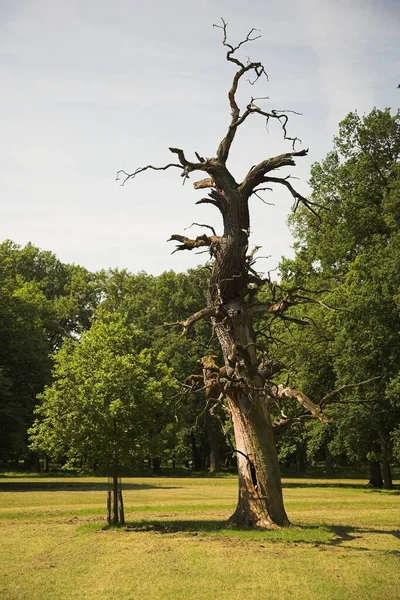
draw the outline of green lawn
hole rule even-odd
[[[105,530],[106,480],[99,478],[75,478],[1,477],[0,482],[0,598],[6,600],[124,600],[143,599],[282,600],[354,600],[400,600],[400,491],[370,491],[365,488],[365,481],[292,479],[284,479],[284,492],[287,511],[294,525],[288,529],[273,531],[248,531],[225,529],[224,522],[234,509],[237,490],[236,478],[130,478],[124,480],[124,494],[127,529]]]

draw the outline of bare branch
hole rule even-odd
[[[182,177],[188,178],[190,172],[196,171],[198,170],[202,171],[206,171],[208,162],[204,159],[197,163],[193,163],[187,160],[184,153],[182,149],[170,147],[169,151],[177,155],[181,165],[183,169]]]
[[[302,392],[294,388],[289,387],[279,384],[277,392],[277,397],[280,399],[288,398],[295,399],[315,417],[319,419],[322,423],[328,423],[329,420],[322,412],[321,406],[315,404]]]
[[[288,188],[290,192],[295,199],[295,203],[294,210],[296,211],[299,203],[303,204],[306,208],[316,216],[319,221],[321,221],[320,215],[314,210],[314,206],[321,209],[323,207],[306,198],[296,191],[286,178],[279,178],[267,176],[263,178],[263,182],[270,183],[277,183],[283,185]]]
[[[199,205],[200,204],[211,204],[215,206],[219,209],[220,209],[220,205],[217,201],[210,198],[205,197],[197,201],[195,204]]]
[[[196,223],[198,222],[193,222],[190,226],[186,227],[185,230],[189,229],[194,226],[202,227],[207,228],[211,230],[213,234],[213,236],[216,236],[216,233],[214,228],[213,227],[206,224]]]
[[[335,308],[319,300],[303,296],[295,295],[296,300],[299,300],[301,304],[306,303],[318,304],[324,308],[333,312],[336,312],[344,309],[336,308]]]
[[[206,307],[195,313],[186,319],[182,324],[184,329],[183,331],[183,335],[187,335],[195,323],[201,320],[217,316],[218,310],[216,307]]]
[[[239,68],[235,74],[228,95],[229,102],[231,109],[231,122],[227,134],[220,143],[217,152],[217,156],[220,162],[224,164],[226,163],[231,145],[235,136],[237,128],[248,116],[252,111],[248,108],[240,117],[240,110],[236,100],[236,94],[239,82],[244,74],[254,72],[254,78],[250,83],[254,84],[262,75],[266,75],[265,70],[262,63],[249,61],[246,65],[234,55],[237,50],[246,43],[253,41],[262,36],[253,36],[254,28],[248,33],[245,39],[241,41],[238,45],[234,46],[227,42],[227,24],[221,17],[222,25],[213,25],[223,31],[223,45],[228,48],[226,59],[230,62],[236,64]]]
[[[215,181],[211,178],[206,178],[204,179],[193,183],[193,187],[196,189],[202,189],[210,187],[216,187]]]
[[[235,57],[232,56],[238,49],[246,43],[259,39],[262,35],[258,35],[251,37],[254,32],[259,30],[252,28],[244,40],[243,40],[235,47],[228,43],[227,42],[227,30],[228,22],[227,24],[221,16],[222,25],[213,24],[213,27],[223,30],[223,45],[229,49],[226,57],[228,61],[233,62],[244,69],[244,64]]]
[[[270,206],[274,206],[274,203],[268,202],[261,196],[260,195],[259,193],[263,191],[272,191],[272,188],[266,187],[262,187],[264,188],[258,188],[254,190],[253,189],[252,196],[253,194],[265,204]]]
[[[256,304],[249,306],[248,311],[249,316],[251,317],[257,314],[263,313],[267,312],[273,314],[280,314],[284,312],[291,306],[293,306],[293,301],[288,297],[284,297],[286,298],[281,298],[278,302],[274,303],[270,303]]]
[[[322,407],[329,403],[333,401],[332,399],[338,394],[343,391],[349,389],[358,387],[364,385],[368,384],[380,378],[379,376],[375,376],[366,380],[356,383],[342,385],[340,386],[323,397],[319,404]]]
[[[210,236],[204,235],[200,236],[195,239],[191,239],[185,236],[177,234],[173,234],[168,241],[176,241],[181,242],[172,253],[182,250],[193,250],[193,249],[206,246],[206,247],[210,247],[214,244],[219,242],[220,238],[216,235]]]
[[[120,174],[123,174],[125,176],[122,181],[121,186],[124,186],[125,182],[129,179],[133,179],[139,174],[147,170],[164,171],[172,167],[183,169],[183,166],[180,164],[170,163],[162,167],[158,167],[151,165],[146,165],[148,166],[138,168],[134,172],[129,174],[125,170],[121,170],[117,171],[116,181],[120,181]]]
[[[249,171],[240,185],[239,190],[243,193],[245,197],[249,197],[258,186],[269,181],[274,182],[286,182],[288,187],[293,187],[287,181],[286,179],[278,179],[278,181],[274,181],[274,178],[267,178],[266,174],[274,170],[287,166],[296,166],[293,157],[302,156],[306,156],[308,153],[308,149],[303,149],[301,151],[286,153],[269,158],[252,167]]]
[[[307,413],[294,417],[286,417],[282,418],[280,417],[273,421],[272,425],[273,425],[275,432],[279,434],[280,430],[284,429],[288,426],[295,422],[302,422],[309,419],[313,419],[314,417],[312,414]]]
[[[309,318],[305,319],[296,318],[294,317],[282,314],[277,314],[279,315],[274,315],[278,318],[279,318],[284,321],[291,322],[295,323],[295,324],[307,326],[311,323]]]

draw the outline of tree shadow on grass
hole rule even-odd
[[[311,545],[322,549],[326,549],[340,546],[345,543],[357,540],[365,534],[391,535],[400,540],[400,530],[383,530],[371,528],[325,525],[299,525],[293,523],[293,527],[272,530],[231,526],[226,521],[218,520],[165,520],[155,519],[148,520],[128,521],[125,528],[127,532],[153,532],[157,534],[181,534],[191,536],[209,536],[230,542],[236,539],[236,541],[283,542],[287,543]],[[372,551],[385,554],[400,556],[400,550],[375,549],[358,546],[343,545],[342,550]]]
[[[324,544],[325,546],[338,547],[342,546],[342,549],[360,551],[369,551],[400,556],[400,550],[395,550],[375,549],[368,547],[358,546],[342,545],[346,543],[361,539],[364,534],[369,535],[379,535],[392,536],[400,541],[400,530],[392,529],[383,530],[370,527],[361,527],[334,525],[324,525],[324,527],[332,533],[332,538]],[[301,529],[309,530],[314,528],[318,529],[320,526],[308,525],[299,525]]]
[[[153,532],[163,534],[182,533],[186,533],[194,535],[205,533],[217,533],[223,531],[231,530],[227,525],[227,521],[217,520],[163,520],[157,519],[147,520],[128,521],[126,524],[126,530],[132,532]]]
[[[332,542],[333,545],[339,545],[344,542],[351,541],[355,539],[360,538],[364,534],[370,534],[391,535],[400,541],[400,530],[384,530],[372,528],[361,527],[339,526],[330,526],[330,529],[334,532],[336,536]]]
[[[84,492],[93,491],[107,491],[111,489],[110,485],[106,482],[64,481],[37,481],[31,480],[29,481],[11,481],[6,483],[0,481],[0,492],[49,492],[72,491]],[[155,489],[179,489],[181,487],[164,485],[164,486],[147,484],[125,483],[122,480],[122,490],[133,490],[137,491]]]

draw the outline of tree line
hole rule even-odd
[[[205,306],[204,294],[210,279],[209,264],[183,273],[167,272],[157,276],[114,269],[92,273],[80,266],[63,264],[55,255],[29,244],[23,247],[7,240],[0,245],[0,456],[3,468],[37,468],[45,459],[69,469],[89,471],[137,469],[148,463],[155,472],[167,464],[214,472],[234,464],[236,450],[230,417],[223,402],[204,385],[202,356],[207,358],[208,375],[216,382],[223,357],[208,319],[198,321],[188,336],[182,336],[182,325]],[[331,152],[312,168],[310,207],[301,206],[289,217],[295,241],[295,258],[282,260],[276,281],[264,275],[257,283],[257,300],[272,307],[277,298],[286,303],[279,314],[263,314],[254,325],[254,341],[265,362],[258,367],[277,388],[286,380],[285,389],[303,389],[305,401],[311,398],[323,409],[324,419],[312,419],[285,394],[278,395],[271,411],[281,464],[303,471],[309,465],[323,462],[328,474],[340,466],[370,466],[370,485],[392,487],[391,467],[400,461],[400,165],[400,115],[375,109],[363,118],[353,112],[342,121]],[[252,254],[252,269],[256,272],[256,253]]]

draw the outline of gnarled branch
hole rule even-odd
[[[313,417],[317,418],[324,423],[328,423],[329,419],[323,414],[321,406],[313,403],[304,393],[294,388],[286,386],[279,384],[277,392],[277,397],[280,399],[289,398],[297,400],[301,405],[313,415]]]
[[[194,190],[195,189],[202,189],[216,186],[215,181],[211,178],[206,178],[204,179],[193,183]]]
[[[295,166],[295,162],[292,157],[305,156],[308,154],[308,149],[304,149],[300,151],[286,153],[269,158],[252,167],[245,177],[239,188],[245,197],[249,197],[258,186],[269,181],[277,183],[287,181],[286,179],[280,179],[274,182],[274,178],[265,178],[266,174],[272,171],[285,166]],[[287,187],[292,187],[289,183]],[[294,194],[298,194],[293,189]]]
[[[260,35],[252,35],[256,30],[253,28],[247,35],[245,39],[235,46],[231,45],[227,40],[227,24],[221,17],[222,25],[213,25],[223,31],[223,45],[228,48],[226,59],[239,67],[233,78],[232,84],[228,93],[228,97],[231,110],[231,121],[226,135],[219,144],[217,151],[217,158],[224,165],[228,158],[230,149],[238,128],[251,114],[259,114],[265,117],[268,123],[269,119],[275,119],[279,121],[284,133],[284,138],[292,141],[293,149],[298,138],[293,138],[288,136],[286,127],[288,120],[287,112],[296,112],[294,111],[279,110],[263,111],[255,102],[261,98],[252,98],[245,109],[242,114],[236,100],[236,95],[239,83],[242,77],[247,73],[253,73],[255,78],[247,80],[252,86],[264,75],[268,78],[267,74],[264,67],[261,62],[253,62],[248,59],[247,65],[245,64],[235,56],[235,52],[245,44],[258,39]]]
[[[129,179],[133,179],[139,174],[147,170],[164,171],[172,167],[183,169],[183,167],[181,164],[171,163],[167,164],[167,165],[159,167],[151,165],[148,165],[144,167],[140,167],[136,169],[133,173],[128,173],[122,169],[117,172],[116,180],[120,182],[120,175],[123,173],[124,177],[120,186],[124,186],[125,182]]]
[[[195,323],[201,320],[217,316],[218,310],[216,307],[210,306],[212,307],[206,307],[195,313],[186,319],[182,324],[184,329],[183,331],[183,335],[187,335]]]
[[[219,241],[220,237],[215,235],[211,236],[207,236],[206,234],[199,236],[195,239],[191,239],[185,236],[177,234],[173,234],[168,241],[176,241],[181,242],[172,253],[182,250],[192,250],[196,248],[203,247],[210,247]]]
[[[294,210],[296,210],[300,202],[321,221],[320,215],[315,211],[313,207],[322,208],[321,206],[307,199],[294,189],[288,180],[288,178],[279,178],[275,177],[265,176],[262,180],[263,183],[277,183],[283,185],[288,188],[290,192],[295,199],[295,205]]]

